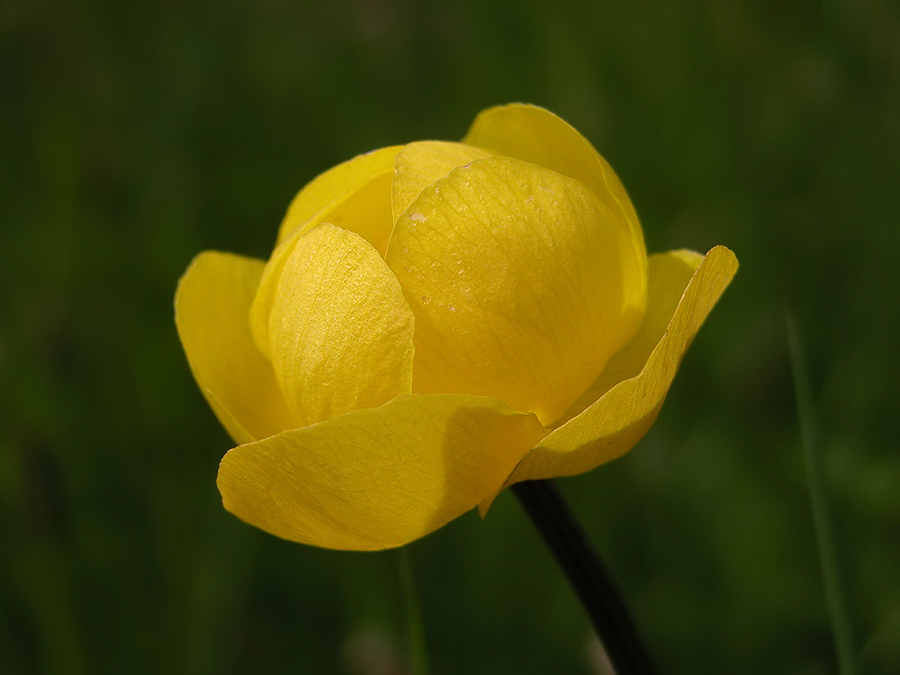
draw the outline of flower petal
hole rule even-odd
[[[298,227],[306,225],[306,229],[310,229],[320,222],[326,221],[355,232],[371,243],[382,255],[386,247],[392,223],[390,197],[390,187],[394,166],[394,158],[404,146],[391,146],[360,155],[325,172],[306,185],[294,198],[279,229],[278,243],[282,242]]]
[[[425,393],[457,393],[492,396],[519,410],[535,412],[544,424],[554,421],[597,376],[609,357],[628,342],[641,322],[646,298],[646,265],[619,214],[611,212],[583,184],[546,169],[506,157],[490,157],[459,168],[421,193],[396,224],[385,259],[397,275],[416,318],[416,357],[414,391]]]
[[[431,532],[470,509],[498,489],[521,456],[546,433],[533,416],[514,411],[498,401],[479,397],[434,395],[402,396],[377,409],[359,410],[307,428],[288,431],[273,438],[232,449],[223,459],[217,477],[225,508],[246,522],[286,539],[333,549],[374,550],[399,546]]]
[[[251,306],[250,321],[252,335],[258,349],[265,355],[269,355],[268,321],[274,296],[285,262],[291,255],[299,237],[324,221],[356,233],[367,241],[383,256],[390,236],[393,220],[391,210],[391,184],[394,168],[394,159],[403,146],[391,146],[358,156],[320,175],[298,193],[291,205],[279,231],[278,243],[265,267],[256,296]]]
[[[475,147],[458,143],[434,141],[409,143],[396,157],[392,190],[393,217],[395,221],[424,189],[445,176],[454,168],[465,165],[473,160],[488,157],[489,153]]]
[[[623,186],[610,165],[579,132],[553,113],[537,106],[522,104],[511,104],[485,109],[476,118],[462,142],[496,153],[537,164],[580,181],[593,190],[610,210],[624,213],[634,241],[643,248],[643,235],[638,218]]]
[[[525,457],[510,478],[509,483],[583,473],[620,456],[632,448],[651,426],[663,402],[684,353],[710,311],[733,277],[738,266],[735,256],[728,248],[718,246],[709,251],[685,288],[664,334],[658,342],[638,375],[618,383],[579,415],[551,433]],[[658,333],[659,320],[665,313],[677,288],[659,288],[659,284],[685,278],[685,268],[694,265],[690,254],[675,252],[655,259],[655,287],[650,290],[649,327],[638,335],[639,346],[620,365],[626,373],[638,363],[646,338]]]
[[[653,350],[663,337],[690,280],[704,259],[704,255],[688,250],[677,250],[654,254],[648,258],[648,303],[643,322],[635,335],[622,350],[613,355],[600,375],[594,382],[570,407],[555,426],[560,426],[592,404],[616,384],[639,374]]]
[[[294,417],[287,409],[271,366],[253,344],[247,320],[250,305],[265,264],[260,260],[208,250],[195,258],[179,282],[175,302],[177,329],[195,379],[218,418],[235,441],[244,443],[271,436],[294,426]]]
[[[414,318],[395,276],[372,246],[358,235],[324,222],[314,229],[299,235],[290,255],[285,261],[273,299],[268,324],[269,354],[287,404],[304,426],[346,413],[354,409],[376,407],[399,395],[411,392]]]

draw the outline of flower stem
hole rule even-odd
[[[549,547],[587,613],[604,647],[617,675],[649,675],[656,672],[640,640],[623,601],[607,568],[592,549],[586,537],[555,485],[549,479],[516,483],[511,489]]]

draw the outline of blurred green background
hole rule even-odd
[[[173,325],[172,299],[177,279],[195,253],[212,248],[266,257],[289,199],[311,177],[350,156],[386,144],[462,137],[475,113],[490,105],[520,100],[546,105],[582,131],[617,169],[641,216],[650,250],[728,244],[743,267],[690,351],[657,425],[629,456],[560,485],[621,584],[646,640],[665,673],[836,673],[807,493],[784,328],[784,302],[796,308],[822,431],[823,460],[863,673],[900,673],[900,461],[898,435],[900,189],[900,8],[887,0],[807,2],[538,3],[486,0],[431,5],[407,0],[160,2],[7,0],[0,5],[0,672],[14,673],[386,673],[406,651],[406,621],[396,553],[338,553],[287,543],[246,526],[222,510],[214,481],[218,461],[230,444],[190,377]],[[591,673],[587,619],[511,495],[504,494],[484,522],[473,512],[409,547],[433,673]]]

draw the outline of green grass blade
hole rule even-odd
[[[411,671],[414,675],[428,675],[429,671],[424,626],[420,610],[414,577],[407,547],[397,549],[398,570],[405,607],[408,638],[408,646]]]
[[[820,451],[818,423],[812,400],[805,358],[795,316],[789,306],[785,311],[790,357],[806,471],[808,488],[827,605],[833,632],[840,675],[856,675],[856,663],[849,612],[842,580],[824,482]]]

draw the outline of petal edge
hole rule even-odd
[[[227,253],[207,251],[196,256],[179,282],[175,298],[176,326],[193,374],[208,402],[225,428],[236,442],[243,443],[273,435],[293,426],[293,417],[287,409],[270,364],[253,343],[248,322],[249,308],[264,266],[263,261]]]
[[[634,240],[644,247],[643,235],[636,212],[619,178],[606,160],[581,133],[557,115],[542,107],[528,104],[515,103],[488,108],[477,115],[462,142],[487,150],[536,164],[583,182],[613,211],[619,210],[623,213],[632,233]]]
[[[646,364],[639,374],[612,387],[597,401],[577,416],[551,433],[532,450],[515,469],[507,484],[527,480],[580,474],[618,457],[633,447],[648,430],[658,414],[682,358],[697,331],[737,271],[738,263],[733,253],[723,245],[710,250],[688,284],[663,337],[653,350]]]
[[[520,458],[547,432],[532,415],[518,412],[498,401],[482,397],[416,394],[399,397],[377,409],[358,410],[304,429],[293,430],[262,441],[234,448],[222,459],[217,480],[225,508],[243,520],[283,539],[329,548],[348,550],[376,550],[399,546],[431,532],[475,506],[498,489]]]
[[[414,351],[413,344],[414,318],[396,278],[376,250],[358,234],[324,222],[312,230],[300,234],[281,272],[268,316],[268,352],[286,402],[303,427],[361,408],[373,408],[411,390]]]

